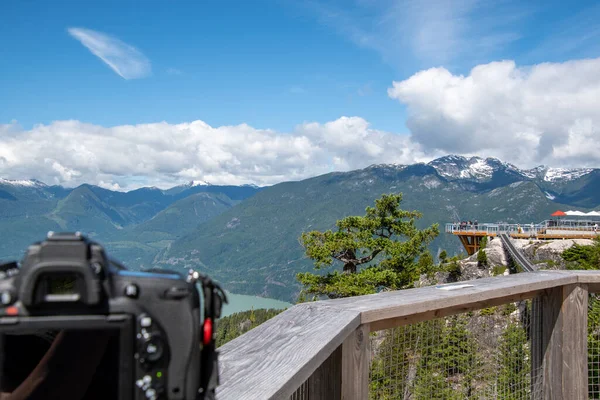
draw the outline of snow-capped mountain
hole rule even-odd
[[[563,168],[553,168],[545,166],[540,166],[530,169],[520,169],[512,164],[501,161],[495,158],[483,158],[475,156],[470,158],[454,155],[450,155],[433,160],[427,164],[433,167],[442,176],[451,180],[464,179],[482,181],[491,179],[494,173],[499,171],[503,171],[509,174],[517,174],[524,178],[534,180],[538,179],[547,182],[568,182],[582,177],[594,171],[592,168],[575,168],[571,169]]]
[[[47,185],[42,182],[39,181],[34,179],[28,180],[12,180],[8,179],[0,178],[0,185],[16,186],[27,187],[46,187]]]
[[[502,170],[517,170],[517,167],[494,158],[488,158],[484,159],[480,157],[472,157],[468,158],[462,156],[451,155],[439,158],[432,161],[427,164],[435,169],[442,176],[448,179],[461,179],[484,180],[491,179],[495,171]]]
[[[565,182],[574,180],[584,176],[594,171],[594,169],[588,168],[576,168],[572,169],[560,168],[553,168],[540,166],[525,172],[531,174],[535,171],[536,176],[542,179],[547,182],[558,182],[560,181]]]
[[[201,180],[193,180],[188,183],[188,186],[192,187],[197,186],[211,186],[211,183]]]

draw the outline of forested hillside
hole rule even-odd
[[[49,186],[37,181],[10,181],[0,179],[0,259],[20,258],[28,245],[35,241],[43,239],[48,231],[80,231],[105,245],[112,256],[119,259],[132,269],[149,267],[158,251],[177,239],[194,230],[197,225],[210,219],[258,192],[259,188],[252,186],[217,186],[191,183],[166,190],[155,188],[143,188],[127,192],[118,192],[91,185],[83,185],[71,189],[58,186]]]
[[[111,254],[132,269],[163,267],[178,270],[193,267],[209,274],[234,293],[266,296],[294,302],[301,288],[295,279],[296,273],[311,271],[312,263],[305,256],[298,239],[303,232],[333,228],[337,220],[349,215],[359,215],[383,193],[404,193],[403,204],[406,210],[420,210],[424,216],[416,222],[420,229],[437,222],[443,232],[445,222],[476,219],[482,222],[536,222],[546,219],[557,209],[588,209],[598,207],[600,172],[594,169],[555,169],[544,167],[524,170],[492,158],[446,156],[426,164],[400,165],[374,165],[364,169],[346,172],[335,172],[296,182],[286,182],[263,188],[248,186],[215,186],[196,181],[169,189],[144,188],[124,193],[87,185],[71,188],[49,186],[37,181],[0,181],[0,259],[20,258],[27,245],[44,237],[47,231],[81,231],[104,244]],[[434,260],[443,249],[451,256],[463,250],[455,237],[441,233],[429,246]]]
[[[383,193],[403,193],[403,207],[407,210],[420,210],[424,216],[416,224],[422,228],[438,222],[442,231],[446,222],[477,219],[481,222],[538,222],[548,218],[554,210],[574,208],[577,204],[560,204],[557,199],[570,199],[579,204],[598,206],[597,200],[578,197],[579,190],[593,191],[600,178],[596,170],[579,171],[579,175],[549,175],[547,170],[522,171],[493,159],[466,159],[458,157],[447,157],[429,163],[408,166],[392,165],[379,165],[356,171],[329,174],[297,182],[287,182],[270,187],[201,225],[192,233],[176,241],[156,258],[157,265],[179,268],[185,265],[192,265],[212,274],[235,293],[256,294],[293,301],[300,289],[295,280],[296,273],[310,271],[313,265],[304,255],[297,238],[305,231],[333,229],[336,220],[349,215],[359,215]],[[429,245],[434,258],[441,249],[452,255],[462,251],[460,243],[454,236],[441,234]]]

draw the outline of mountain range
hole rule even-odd
[[[458,239],[444,233],[444,223],[462,220],[477,220],[481,222],[540,222],[557,209],[591,210],[600,207],[600,169],[587,168],[571,169],[541,167],[525,170],[493,158],[447,156],[429,162],[410,165],[382,164],[347,172],[335,172],[299,181],[280,183],[269,187],[243,186],[219,186],[196,181],[169,189],[143,188],[128,192],[117,192],[86,184],[73,188],[50,186],[35,180],[0,180],[0,259],[20,258],[27,245],[43,238],[47,231],[81,231],[104,244],[111,254],[133,270],[157,266],[179,270],[193,267],[208,273],[232,292],[268,296],[293,302],[299,288],[294,279],[296,272],[312,270],[312,262],[305,258],[297,237],[306,230],[333,228],[336,220],[348,215],[363,215],[365,208],[383,193],[403,192],[402,208],[420,210],[424,216],[418,223],[421,227],[439,222],[441,233],[431,246],[434,255],[445,248],[450,254],[462,251]]]

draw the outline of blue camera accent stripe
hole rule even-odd
[[[182,276],[177,274],[160,273],[156,273],[140,271],[119,270],[115,272],[119,275],[124,276],[144,278],[152,278],[180,280],[182,279]]]

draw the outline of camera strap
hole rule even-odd
[[[193,281],[199,282],[202,286],[204,300],[203,323],[201,334],[202,349],[201,352],[201,367],[200,386],[198,399],[210,399],[214,398],[215,390],[219,383],[218,358],[218,353],[216,349],[216,321],[220,318],[223,304],[228,302],[225,291],[217,283],[213,281],[207,276],[195,271],[190,271],[190,276]]]

